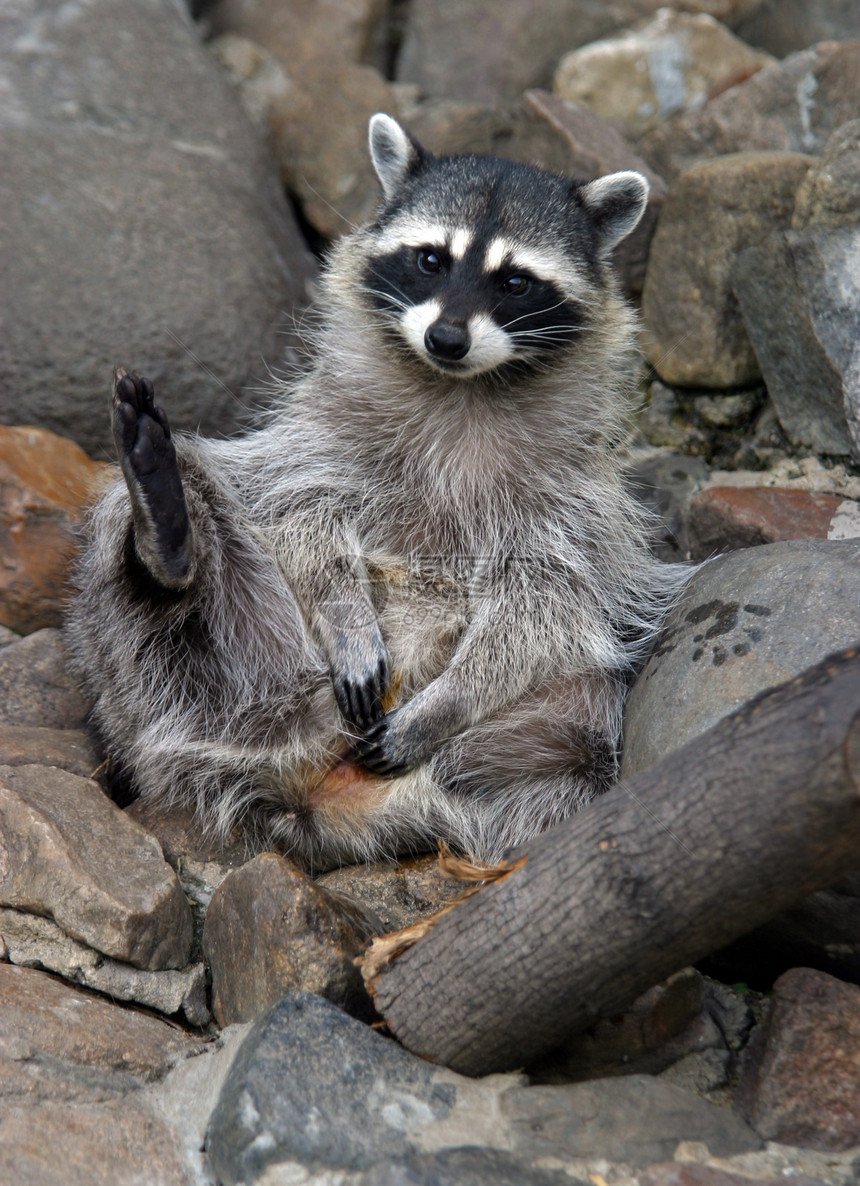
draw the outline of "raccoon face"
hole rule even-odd
[[[410,139],[394,120],[380,114],[371,119],[371,152],[385,198],[378,222],[372,227],[362,279],[366,295],[394,342],[437,371],[467,379],[494,372],[501,378],[546,365],[554,355],[570,349],[595,312],[601,287],[605,287],[605,258],[613,246],[636,225],[647,201],[647,182],[636,173],[621,173],[580,187],[538,169],[486,157],[472,156],[437,160]]]

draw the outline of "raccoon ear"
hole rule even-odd
[[[379,113],[372,116],[369,126],[369,139],[371,158],[386,200],[390,200],[398,191],[409,174],[416,172],[429,155],[416,141],[412,139],[396,121],[386,114]]]
[[[624,171],[601,177],[579,188],[579,196],[590,215],[599,236],[601,251],[607,253],[636,227],[646,207],[649,191],[648,182],[642,174],[631,171]]]

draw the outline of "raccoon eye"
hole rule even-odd
[[[440,272],[442,268],[442,259],[440,253],[433,249],[429,248],[420,248],[417,253],[417,261],[419,269],[426,274],[436,274]]]
[[[519,296],[526,294],[530,289],[532,285],[530,278],[521,274],[516,274],[508,277],[503,280],[501,286],[502,290],[506,295]]]

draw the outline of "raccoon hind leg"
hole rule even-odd
[[[159,583],[169,588],[183,588],[191,578],[193,543],[192,532],[174,445],[165,412],[154,404],[154,389],[150,380],[118,368],[114,375],[112,420],[113,434],[132,505],[136,553],[141,562]]]

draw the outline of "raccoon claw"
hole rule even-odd
[[[420,759],[410,761],[403,755],[398,756],[393,753],[394,738],[389,726],[397,713],[393,712],[388,714],[372,728],[354,745],[351,756],[353,760],[373,773],[385,777],[397,777],[406,773],[416,765]]]
[[[378,662],[375,672],[363,680],[343,678],[333,680],[334,693],[340,712],[349,725],[358,732],[364,734],[379,722],[384,712],[383,698],[388,686],[388,671],[386,659],[382,658]]]

